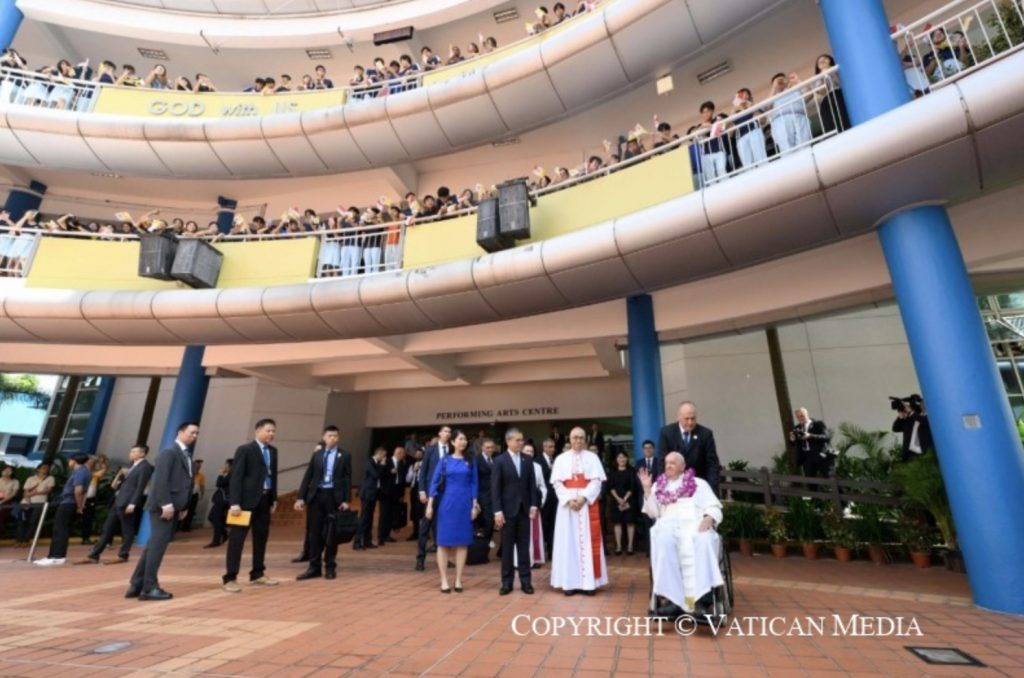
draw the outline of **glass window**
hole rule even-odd
[[[73,411],[75,414],[79,414],[83,413],[87,414],[91,412],[97,394],[97,390],[89,390],[87,391],[79,391],[74,406]]]
[[[1004,310],[1013,309],[1024,309],[1024,292],[999,295],[996,298],[999,307]]]
[[[1005,389],[1009,395],[1016,395],[1022,393],[1021,385],[1018,378],[1018,373],[1012,360],[997,360],[997,364]]]

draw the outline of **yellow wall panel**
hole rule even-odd
[[[106,86],[101,88],[93,112],[100,113],[163,119],[182,119],[262,116],[311,110],[343,105],[347,98],[347,89],[318,90],[310,92],[284,93],[263,96],[252,93],[195,93],[144,88],[127,88]]]
[[[693,192],[688,146],[683,146],[606,176],[538,197],[537,206],[530,209],[531,239],[518,241],[518,245],[544,240],[623,216]],[[406,232],[404,268],[414,268],[479,256],[485,253],[476,243],[476,225],[477,215],[409,227]]]
[[[160,281],[138,276],[139,241],[118,242],[54,237],[42,237],[26,280],[26,287],[39,288],[93,290],[130,290],[173,289],[184,285],[175,281]],[[305,282],[314,275],[319,244],[317,238],[297,238],[275,241],[215,243],[215,247],[224,254],[218,288],[288,285]]]

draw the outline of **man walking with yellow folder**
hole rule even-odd
[[[271,419],[262,419],[257,422],[253,441],[239,447],[234,456],[230,478],[228,497],[229,509],[227,521],[229,528],[228,544],[226,560],[226,573],[223,577],[223,587],[226,592],[238,593],[242,590],[236,580],[239,572],[243,547],[251,527],[253,535],[253,561],[249,582],[254,585],[271,586],[278,585],[277,581],[265,575],[265,556],[271,517],[277,503],[277,449],[272,445],[276,432],[276,423]]]

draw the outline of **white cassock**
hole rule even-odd
[[[658,504],[653,487],[649,497],[645,497],[643,511],[657,521],[651,529],[651,559],[654,593],[666,598],[689,613],[693,611],[695,601],[716,587],[723,584],[719,563],[719,535],[713,530],[698,532],[699,524],[705,515],[710,516],[718,526],[722,520],[721,504],[706,481],[696,477],[697,489],[692,497],[683,497],[668,505]],[[681,476],[667,482],[666,490],[671,492],[677,489],[684,480]]]
[[[536,517],[531,519],[530,546],[530,562],[531,566],[545,563],[545,549],[541,519],[540,511],[538,511]],[[540,506],[544,505],[547,493],[547,488],[543,478],[543,474],[542,469],[539,463],[534,462],[534,472],[536,484],[540,493]],[[514,549],[514,560],[518,567],[518,550]]]
[[[552,554],[551,586],[565,590],[593,590],[609,582],[603,547],[598,502],[606,475],[598,455],[586,450],[578,452],[570,450],[554,458],[550,479],[558,499]],[[568,506],[568,502],[578,497],[585,497],[587,504],[576,512]]]

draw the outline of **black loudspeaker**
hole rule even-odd
[[[530,238],[530,223],[529,210],[531,202],[526,178],[520,178],[505,182],[497,186],[499,193],[499,226],[501,236],[517,240]]]
[[[173,234],[163,232],[155,234],[144,234],[140,236],[140,253],[138,275],[142,277],[153,278],[161,280],[173,280],[171,271],[175,256],[177,242]]]
[[[224,255],[203,240],[195,239],[182,239],[178,243],[171,274],[174,279],[179,280],[194,288],[212,288],[216,287]]]
[[[414,31],[414,26],[409,26],[405,27],[392,29],[373,34],[373,42],[375,46],[378,46],[402,41],[409,40],[413,37]]]
[[[499,231],[499,198],[490,198],[480,201],[478,206],[477,237],[477,244],[487,252],[495,252],[514,247],[514,240]]]

